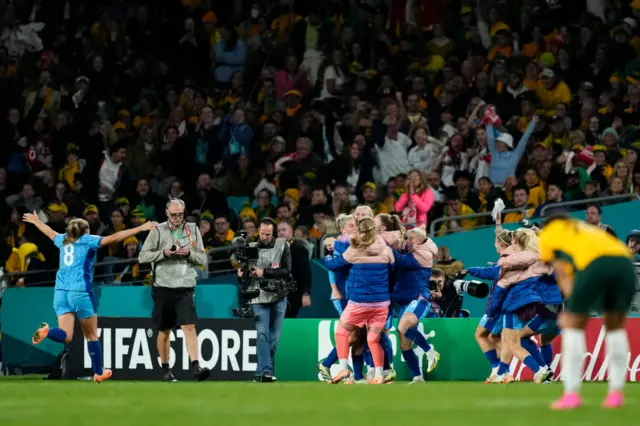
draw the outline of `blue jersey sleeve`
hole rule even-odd
[[[67,234],[58,234],[54,237],[53,242],[54,244],[57,248],[62,249],[64,239],[66,235]]]
[[[103,237],[101,236],[91,235],[87,234],[83,236],[82,236],[79,242],[86,245],[90,248],[95,249],[99,249],[100,247],[100,243]]]

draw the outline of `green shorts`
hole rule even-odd
[[[636,291],[636,287],[638,280],[636,270],[630,259],[618,256],[607,256],[596,259],[582,271],[575,271],[574,285],[572,293],[565,303],[565,311],[585,315],[596,312],[627,313],[629,310]]]

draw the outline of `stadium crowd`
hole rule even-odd
[[[364,203],[376,214],[397,212],[406,229],[438,222],[437,233],[442,235],[491,224],[490,216],[468,216],[491,211],[498,197],[514,210],[504,215],[505,224],[540,215],[545,207],[561,202],[620,194],[606,203],[625,202],[640,192],[640,136],[635,129],[640,119],[640,0],[588,2],[562,0],[473,3],[437,0],[238,1],[240,11],[233,11],[234,3],[199,0],[131,1],[28,0],[2,4],[0,42],[0,108],[2,116],[0,152],[0,221],[3,225],[0,258],[8,273],[56,268],[55,247],[22,222],[23,213],[35,211],[56,231],[63,232],[69,217],[85,217],[93,234],[106,235],[150,221],[163,221],[166,202],[172,197],[185,200],[187,221],[197,222],[207,248],[228,247],[239,229],[255,238],[258,221],[267,216],[293,224],[295,237],[305,242],[338,233],[334,218]],[[142,234],[101,250],[100,259],[136,259],[145,238]],[[113,267],[120,281],[140,281],[146,273],[135,263]],[[590,207],[593,224],[600,225],[601,203]],[[229,254],[213,250],[209,258],[226,260]]]

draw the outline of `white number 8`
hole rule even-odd
[[[66,244],[68,245],[64,245],[64,254],[63,261],[66,266],[70,266],[73,264],[74,260],[74,246],[71,244]]]

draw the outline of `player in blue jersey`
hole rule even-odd
[[[122,241],[143,231],[151,230],[158,225],[154,222],[148,222],[134,229],[121,231],[106,237],[90,235],[88,222],[83,219],[73,219],[69,221],[65,234],[59,234],[40,221],[36,214],[27,213],[23,217],[24,222],[32,224],[53,241],[54,245],[60,249],[60,258],[54,293],[54,308],[58,321],[58,328],[51,328],[43,322],[33,336],[32,343],[38,344],[46,338],[56,342],[68,344],[72,340],[75,318],[79,321],[84,336],[87,341],[88,351],[91,358],[95,382],[99,383],[111,377],[111,370],[103,369],[102,358],[102,351],[97,332],[96,298],[93,289],[93,268],[98,249]]]
[[[331,299],[336,310],[340,317],[347,304],[348,300],[348,296],[346,292],[346,284],[349,273],[350,266],[346,266],[335,271],[329,271],[329,280],[331,287]],[[326,242],[333,243],[333,245],[328,244],[327,248],[335,253],[343,254],[351,237],[357,233],[356,222],[355,218],[351,215],[341,214],[336,220],[337,226],[341,234],[335,242],[327,238]],[[338,361],[337,349],[334,347],[326,357],[318,363],[317,369],[323,380],[330,381],[332,377],[330,370],[331,366]],[[352,359],[354,370],[354,377],[355,381],[360,383],[364,380],[362,373],[364,362],[363,363],[362,347],[357,348],[352,348]],[[351,344],[357,339],[359,332],[355,331],[350,339]]]
[[[399,319],[397,328],[400,335],[400,344],[405,361],[413,376],[412,384],[425,382],[419,366],[419,360],[413,349],[413,343],[423,350],[426,355],[428,364],[427,373],[432,372],[437,366],[440,356],[418,328],[420,321],[425,318],[431,316],[432,306],[432,296],[430,290],[430,282],[432,275],[433,260],[437,255],[438,248],[433,241],[427,237],[425,230],[421,228],[413,228],[407,232],[407,242],[401,251],[393,250],[396,267],[396,275],[391,294],[392,305],[386,326],[387,331],[392,327],[394,317]],[[444,285],[444,274],[440,271],[436,270],[438,277]]]
[[[495,383],[505,378],[507,374],[512,356],[505,345],[499,344],[503,320],[500,314],[490,317],[485,313],[479,323],[474,336],[485,356],[489,362],[492,368],[491,374],[485,381],[485,383]],[[494,281],[487,305],[487,310],[491,304],[493,293],[500,275],[500,267],[496,265],[488,267],[469,268],[466,272],[472,276],[478,278]],[[501,226],[501,217],[499,213],[496,218],[496,234],[494,246],[498,255],[501,256],[506,249],[511,246],[512,240],[512,232],[507,230],[503,230]]]

